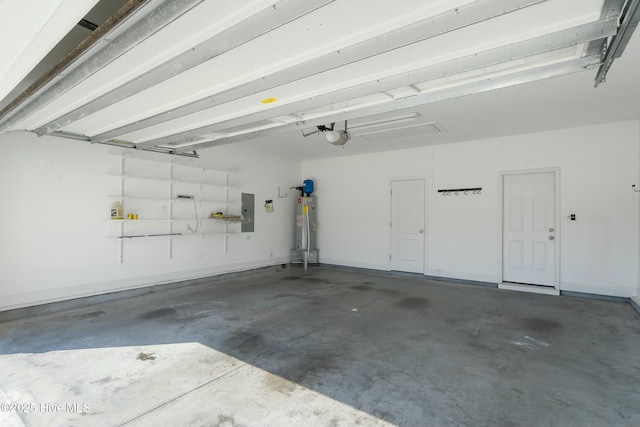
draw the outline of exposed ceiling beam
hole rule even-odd
[[[599,54],[555,64],[544,66],[534,70],[528,70],[499,77],[488,79],[438,91],[398,100],[385,104],[365,108],[354,112],[334,111],[324,117],[308,121],[292,123],[270,129],[209,141],[197,142],[184,146],[175,148],[177,153],[240,142],[315,126],[326,123],[383,113],[410,108],[421,105],[458,97],[466,96],[536,81],[575,73],[597,66],[602,62]]]
[[[161,123],[267,90],[350,64],[468,26],[543,2],[548,0],[479,0],[472,3],[420,21],[403,28],[378,36],[374,38],[310,60],[282,71],[267,75],[247,83],[176,108],[94,136],[95,140],[104,141]],[[46,133],[51,130],[66,125],[68,121],[55,120],[54,126],[43,127],[36,132]],[[243,28],[239,35],[247,30]],[[172,61],[174,69],[177,64]],[[145,81],[138,84],[146,85]],[[271,16],[265,12],[264,15]]]
[[[624,13],[618,34],[612,39],[607,47],[604,60],[597,73],[594,86],[597,87],[601,83],[605,82],[606,76],[615,59],[619,58],[622,54],[632,34],[640,21],[640,0],[632,0],[627,4],[627,8],[622,12]]]
[[[119,8],[100,26],[98,30],[93,32],[83,40],[52,67],[39,77],[21,93],[0,111],[0,133],[3,129],[1,125],[5,117],[9,116],[15,112],[21,107],[28,104],[29,100],[41,92],[65,71],[69,71],[73,66],[77,65],[77,59],[86,54],[100,41],[103,36],[111,31],[143,5],[146,0],[129,0]],[[79,24],[86,20],[82,19]]]
[[[4,109],[37,78],[48,70],[46,65],[43,69],[41,64],[51,58],[49,54],[54,50],[59,52],[55,47],[65,43],[67,33],[74,30],[79,20],[83,18],[100,0],[49,0],[37,3],[25,1],[0,1],[0,51],[2,55],[0,62],[0,112]],[[36,68],[39,73],[34,77],[32,73]],[[59,56],[53,61],[57,62]]]
[[[196,140],[200,135],[223,131],[227,129],[245,125],[249,128],[251,123],[272,119],[284,115],[329,105],[409,85],[427,81],[505,62],[580,44],[614,35],[617,27],[615,21],[604,19],[598,21],[517,43],[493,49],[399,75],[389,77],[313,97],[272,108],[261,112],[246,115],[190,130],[135,144],[140,148],[171,143],[188,143]]]
[[[48,134],[91,114],[145,90],[196,66],[234,49],[240,46],[331,3],[336,0],[280,0],[279,2],[251,16],[239,24],[229,28],[130,81],[77,108],[60,116],[35,130],[38,135]],[[172,114],[164,113],[159,115],[159,120],[164,121]],[[211,101],[207,98],[204,102],[207,108],[211,106]],[[99,138],[103,140],[114,138],[114,136]],[[142,126],[141,122],[133,126]]]
[[[104,37],[91,44],[82,54],[60,69],[42,86],[33,93],[26,96],[22,95],[17,103],[13,103],[7,106],[0,117],[0,132],[4,131],[45,106],[52,101],[85,80],[87,76],[91,75],[157,32],[169,23],[172,22],[204,0],[165,0],[151,1],[145,0],[137,12],[126,16],[105,34],[100,35]],[[98,29],[89,37],[95,37],[100,33]],[[131,0],[130,2],[141,3],[141,0]],[[133,29],[125,32],[125,28]]]

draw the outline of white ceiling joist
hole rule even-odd
[[[146,2],[53,79],[0,117],[0,131],[21,129],[85,141],[115,144],[151,151],[187,154],[194,150],[317,125],[391,111],[581,71],[601,65],[603,50],[607,56],[599,77],[604,76],[613,59],[619,56],[638,22],[638,0],[465,0],[424,2],[420,0],[369,1],[308,0],[258,0],[236,3],[219,0],[163,0]]]
[[[441,101],[452,98],[466,96],[554,77],[562,76],[582,71],[598,66],[601,60],[598,54],[556,64],[548,65],[532,70],[528,70],[490,79],[465,84],[451,88],[403,99],[380,105],[367,106],[354,115],[350,116],[348,111],[335,110],[318,120],[301,123],[292,123],[279,126],[266,127],[262,129],[250,130],[246,133],[208,141],[204,138],[199,140],[195,138],[182,144],[175,142],[170,145],[160,146],[179,153],[228,144],[245,141],[269,135],[275,135],[290,131],[342,120],[407,109],[420,105]]]
[[[382,21],[376,13],[369,12],[367,17],[360,16],[358,31],[353,31],[349,19],[343,19],[338,24],[334,23],[336,14],[356,11],[368,2],[337,2],[309,16],[303,17],[278,30],[264,36],[188,72],[155,86],[152,90],[130,98],[99,113],[113,117],[109,122],[112,127],[143,120],[154,113],[164,116],[167,111],[203,97],[209,99],[204,106],[221,105],[218,101],[220,92],[237,87],[243,87],[246,82],[263,79],[276,71],[284,70],[285,82],[291,79],[287,76],[291,67],[319,56],[338,51],[360,41],[374,38],[390,29],[400,28],[407,23],[420,19],[422,15],[430,16],[434,12],[440,12],[450,7],[449,3],[464,4],[471,0],[458,0],[454,2],[423,2],[415,0],[404,0],[408,4],[419,7],[407,9],[395,8],[389,1],[384,8],[391,10],[398,9],[395,17],[388,22]],[[109,130],[97,114],[70,126],[66,129],[95,136]],[[127,110],[135,114],[122,114]],[[154,108],[149,108],[150,100]],[[215,102],[210,102],[212,96]]]
[[[9,94],[13,89],[64,36],[99,0],[48,0],[33,7],[32,2],[2,2],[2,13],[0,17],[0,50],[2,57],[0,64],[0,100]]]
[[[329,105],[431,80],[444,76],[450,76],[472,70],[485,68],[494,65],[574,46],[614,35],[616,30],[615,22],[608,20],[602,20],[575,28],[487,51],[406,73],[323,94],[312,98],[307,98],[295,103],[279,106],[260,112],[220,122],[214,124],[148,141],[136,143],[140,148],[166,144],[172,141],[181,144],[191,141],[200,135],[218,132],[222,132],[226,129],[250,124],[256,122],[275,118],[293,111],[298,112]],[[304,115],[299,115],[299,122],[305,121]],[[309,123],[301,123],[303,127]]]
[[[526,0],[518,2],[499,0],[485,0],[474,2],[448,11],[433,17],[427,18],[410,25],[345,48],[341,49],[274,73],[262,76],[258,79],[163,113],[94,136],[97,141],[108,140],[141,129],[194,113],[211,107],[274,88],[290,82],[299,80],[353,63],[442,34],[547,0]]]
[[[640,22],[640,0],[632,0],[625,3],[619,32],[612,40],[606,51],[605,57],[601,66],[598,71],[595,81],[595,87],[605,81],[607,73],[615,59],[619,58],[624,50],[635,29]]]
[[[52,96],[44,97],[38,96],[39,100],[38,104],[34,107],[27,107],[28,113],[20,115],[29,117],[17,125],[30,129],[39,128],[58,116],[60,111],[67,111],[69,105],[83,105],[76,100],[86,97],[86,92],[92,91],[95,97],[101,96],[105,93],[99,89],[95,89],[95,86],[104,86],[111,84],[111,80],[123,79],[117,69],[110,73],[106,73],[105,63],[100,63],[98,67],[90,67],[83,69],[86,82],[90,83],[83,86],[84,91],[79,90],[81,85],[77,85],[73,81],[65,84],[62,90],[56,91]],[[209,18],[213,12],[208,10],[216,7],[220,10],[220,6],[232,4],[232,3],[220,0],[210,0],[203,3],[198,7],[196,15],[197,20],[192,23],[189,28],[183,28],[182,33],[176,33],[173,37],[165,42],[170,42],[177,43],[177,39],[189,38],[189,34],[184,31],[199,31],[198,20],[209,22]],[[130,58],[127,65],[131,66],[131,60],[145,62],[144,57],[148,55],[149,49],[161,49],[166,46],[150,43],[146,43],[149,47],[144,50],[145,44],[143,41],[147,39],[147,34],[136,27],[127,27],[119,26],[118,30],[128,29],[129,37],[137,41],[142,49],[137,49],[133,51],[139,56]],[[152,27],[158,30],[158,35],[155,39],[161,38],[167,31],[169,24],[173,24],[173,20],[167,21],[164,27],[160,18],[153,22],[144,21],[145,26]],[[458,0],[453,2],[431,2],[426,6],[420,6],[427,12],[432,9],[438,11],[446,8],[443,3],[465,4],[471,0]],[[308,10],[317,10],[319,6],[334,3],[336,0],[315,0],[303,6]],[[117,62],[123,57],[125,57],[124,50],[120,51],[116,51],[112,48],[107,56],[111,55],[108,62]],[[253,29],[249,26],[254,24],[253,20],[252,22],[240,22],[236,23],[240,32],[245,32],[253,33]],[[356,2],[341,2],[342,9],[357,9]],[[379,17],[372,21],[372,26],[385,28],[379,24]],[[206,61],[209,63],[215,64],[214,69],[228,68],[222,66],[214,61]],[[182,16],[180,22],[193,17],[193,13]],[[140,75],[129,73],[131,76],[131,80],[138,80]],[[261,1],[255,0],[249,4],[264,4],[265,0]],[[158,7],[162,7],[162,2],[150,2]],[[224,9],[216,12],[221,15],[226,14]],[[326,39],[326,34],[320,34],[320,40]],[[110,40],[114,38],[113,34],[109,34],[106,39]],[[420,16],[414,6],[413,9],[413,14]],[[407,1],[412,1],[417,4],[423,3],[416,0],[404,0]],[[174,67],[177,65],[175,60],[170,61]],[[192,49],[192,46],[186,46],[185,51]],[[179,6],[169,2],[174,9]],[[155,93],[160,85],[156,85],[153,92]],[[290,35],[285,32],[284,36],[291,39]],[[254,13],[258,13],[258,8],[254,7]],[[404,15],[411,16],[412,14],[404,12]],[[277,2],[273,7],[276,7],[281,3]],[[263,54],[266,52],[253,52],[253,54],[259,53]],[[0,122],[0,130],[4,126]],[[203,82],[203,87],[206,87],[206,82]],[[315,17],[310,20],[318,21]],[[242,5],[235,5],[236,9]],[[188,74],[183,72],[180,76]],[[17,120],[10,121],[15,124]],[[103,119],[97,121],[104,123]],[[152,63],[152,61],[147,60],[147,63]],[[136,62],[135,67],[140,67]],[[175,93],[171,96],[175,99]],[[331,15],[325,13],[326,17]],[[129,94],[130,97],[136,94]],[[216,13],[215,17],[220,17]],[[140,109],[136,109],[137,114]],[[270,4],[275,3],[271,0]],[[350,7],[346,7],[352,4],[354,4]],[[295,7],[299,9],[300,5]],[[260,37],[261,40],[266,37]]]
[[[71,90],[87,78],[126,52],[134,48],[142,41],[156,33],[162,28],[177,19],[187,11],[199,4],[204,0],[180,0],[166,1],[159,2],[150,2],[141,7],[125,21],[108,33],[106,38],[96,43],[69,66],[32,96],[18,108],[8,112],[0,120],[0,132],[9,128],[47,105],[61,95]]]
[[[46,134],[56,131],[73,122],[154,86],[198,65],[210,60],[294,20],[336,0],[309,0],[302,2],[295,0],[280,0],[276,5],[268,7],[244,20],[242,26],[236,25],[227,29],[173,58],[114,89],[91,101],[74,109],[36,129],[36,133],[40,135]],[[163,113],[158,120],[166,120],[168,113]],[[212,102],[206,98],[203,103],[208,107]],[[96,138],[100,140],[110,140],[113,136]],[[201,110],[203,105],[197,105],[193,111]],[[137,126],[144,126],[140,121]]]

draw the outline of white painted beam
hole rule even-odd
[[[88,13],[98,0],[66,0],[24,1],[8,1],[2,2],[0,18],[0,52],[2,52],[2,61],[0,61],[0,100],[6,97],[68,32]]]
[[[433,17],[427,18],[405,27],[373,38],[349,47],[318,57],[281,71],[266,75],[242,85],[165,112],[95,135],[94,139],[100,141],[107,140],[177,118],[254,94],[331,70],[439,35],[542,2],[547,0],[523,0],[516,2],[509,0],[480,0],[461,7],[452,9]]]
[[[192,141],[200,135],[218,132],[222,132],[226,129],[239,127],[245,125],[249,128],[251,123],[272,119],[284,115],[330,105],[386,91],[392,89],[469,71],[559,49],[595,40],[615,34],[616,27],[614,22],[607,20],[596,21],[596,22],[518,43],[505,46],[410,72],[332,92],[266,110],[262,112],[246,115],[190,130],[135,144],[140,148],[150,146],[167,144],[173,142],[179,143]]]
[[[595,55],[555,64],[543,66],[534,70],[527,70],[495,78],[479,81],[399,100],[394,100],[383,104],[364,107],[360,109],[347,111],[340,110],[332,111],[321,117],[317,117],[312,120],[287,124],[267,129],[262,129],[215,140],[205,140],[194,137],[192,143],[187,139],[173,141],[176,152],[183,152],[250,140],[271,135],[275,135],[299,129],[312,127],[322,124],[362,117],[399,110],[403,110],[420,105],[442,101],[448,99],[476,94],[507,87],[570,74],[586,70],[600,65],[601,59],[599,55]]]
[[[336,0],[309,0],[302,2],[298,0],[281,0],[274,5],[268,7],[233,26],[154,68],[106,93],[72,110],[37,128],[35,132],[40,135],[47,134],[58,130],[82,118],[154,86],[198,65],[203,63],[234,49],[334,1]],[[175,111],[161,114],[159,120],[166,120],[170,117],[175,116]],[[199,104],[209,107],[211,101],[207,98]],[[144,126],[144,122],[138,122],[133,126],[137,127]],[[104,141],[113,137],[103,137]]]
[[[166,24],[173,21],[190,9],[204,0],[164,0],[155,2],[149,2],[144,5],[130,18],[124,21],[126,25],[121,24],[111,31],[103,41],[97,43],[82,55],[82,60],[75,61],[56,78],[51,81],[36,94],[23,102],[20,106],[6,113],[0,120],[0,132],[6,130],[45,106],[83,81],[88,76],[105,66],[155,33]],[[132,26],[136,31],[122,31],[127,26]]]

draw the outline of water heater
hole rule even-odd
[[[309,195],[313,192],[313,181],[306,180],[300,195],[297,199],[295,209],[295,222],[294,245],[291,254],[291,263],[303,263],[306,270],[308,263],[318,263],[318,250],[316,247],[316,202],[315,198]]]

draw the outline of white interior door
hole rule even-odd
[[[551,172],[531,173],[503,176],[503,282],[507,282],[548,286],[555,286],[555,256],[557,245],[556,234],[555,173]]]
[[[425,220],[425,179],[413,179],[392,181],[391,188],[391,270],[424,273]]]

